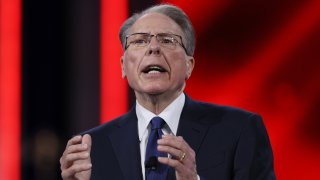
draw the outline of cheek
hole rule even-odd
[[[135,69],[137,68],[135,68],[133,63],[129,61],[128,61],[124,63],[124,67],[125,71],[126,74],[128,79],[132,78],[133,75],[134,77]]]
[[[135,65],[131,62],[129,61],[125,61],[123,65],[125,70],[126,76],[127,81],[130,87],[133,87],[134,86],[134,82],[136,82],[137,78],[136,72],[134,66]]]
[[[173,73],[174,71],[175,76],[178,76],[178,78],[183,78],[183,80],[186,76],[188,68],[187,69],[187,64],[184,58],[185,57],[176,57],[176,59],[173,59],[172,68]]]
[[[138,67],[139,63],[139,61],[138,57],[134,56],[133,55],[128,53],[128,54],[125,55],[124,59],[125,59],[123,64],[125,71],[127,75],[131,74],[132,75],[137,72]]]

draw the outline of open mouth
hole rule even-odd
[[[154,73],[161,73],[166,72],[166,68],[165,70],[163,67],[155,65],[150,65],[152,66],[146,66],[148,67],[144,68],[142,72],[145,73],[149,74]]]

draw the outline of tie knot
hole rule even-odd
[[[165,123],[165,122],[162,118],[157,116],[157,117],[152,118],[151,121],[151,128],[154,129],[161,129]]]

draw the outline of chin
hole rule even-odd
[[[165,91],[167,90],[162,87],[148,87],[150,88],[145,88],[141,91],[147,94],[154,95],[163,94],[161,93],[167,92]]]
[[[152,90],[145,91],[145,93],[152,95],[158,95],[163,93],[166,91],[156,89],[152,89]]]

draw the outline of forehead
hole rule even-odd
[[[172,33],[180,35],[182,35],[182,31],[179,25],[170,18],[168,16],[158,13],[148,13],[139,18],[132,26],[130,29],[130,33],[133,33],[142,32],[155,34],[156,33]]]

